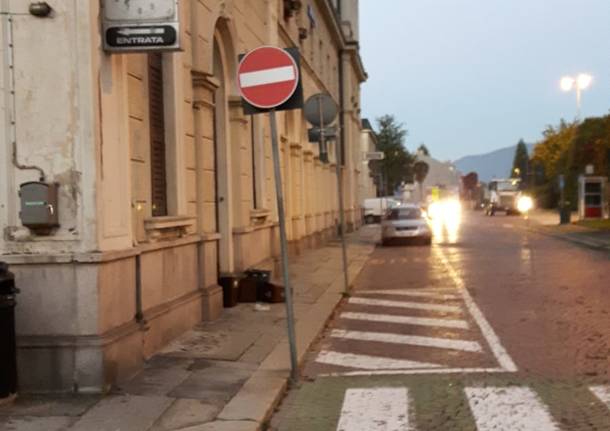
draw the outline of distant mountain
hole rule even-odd
[[[455,161],[454,163],[458,170],[464,175],[470,172],[477,172],[480,180],[486,182],[494,178],[507,178],[510,174],[515,153],[516,145],[510,147],[504,148],[488,153],[478,155],[466,156]],[[530,155],[535,144],[528,144],[528,152]]]

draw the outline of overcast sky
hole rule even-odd
[[[608,113],[610,109],[610,0],[360,0],[360,8],[362,56],[370,78],[363,88],[362,115],[372,121],[384,113],[392,114],[408,128],[407,148],[412,151],[423,141],[435,158],[453,160],[465,155],[482,153],[514,144],[522,137],[529,142],[537,141],[546,124],[555,124],[562,118],[573,119],[576,114],[575,94],[560,92],[559,81],[562,76],[586,71],[594,76],[593,86],[583,94],[583,116],[596,116]]]

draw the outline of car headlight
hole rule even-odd
[[[533,208],[534,203],[532,198],[528,196],[522,196],[518,199],[517,204],[517,208],[520,212],[525,213],[529,211]]]

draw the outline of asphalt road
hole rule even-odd
[[[610,255],[527,231],[524,219],[500,216],[488,218],[476,213],[466,214],[459,226],[438,227],[433,246],[377,247],[357,280],[352,296],[344,301],[317,346],[309,353],[301,384],[290,391],[271,422],[270,429],[283,431],[316,430],[374,431],[425,430],[533,430],[610,430]]]

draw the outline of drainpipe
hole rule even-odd
[[[5,95],[7,102],[7,118],[8,126],[7,135],[12,146],[12,162],[15,167],[20,170],[34,170],[39,172],[39,181],[45,181],[46,177],[45,172],[39,166],[31,165],[26,165],[19,162],[17,141],[16,104],[15,56],[15,52],[13,32],[13,15],[10,11],[10,4],[9,0],[3,0],[0,13],[5,21],[4,26],[4,38],[6,41],[6,46],[3,64],[4,74],[7,78],[7,89]]]
[[[344,128],[345,124],[344,113],[344,100],[345,96],[344,91],[344,78],[343,55],[345,51],[342,47],[339,51],[339,63],[338,67],[339,79],[339,120],[340,140],[341,150],[340,154],[341,156],[341,160],[337,160],[337,164],[343,166],[345,161],[345,137]]]
[[[136,322],[141,323],[145,323],[143,314],[142,301],[142,288],[141,265],[141,255],[137,254],[135,257],[135,281],[136,287],[135,296],[136,307],[135,318]]]

